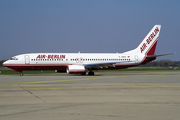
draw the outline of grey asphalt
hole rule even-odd
[[[38,119],[47,120],[51,119],[56,120],[117,120],[121,119],[126,120],[174,120],[179,120],[180,116],[180,71],[163,71],[158,72],[150,71],[139,71],[131,72],[97,72],[95,76],[90,76],[68,75],[64,73],[60,74],[29,75],[22,76],[14,75],[0,75],[0,120],[7,120],[11,119],[16,120],[36,120]]]

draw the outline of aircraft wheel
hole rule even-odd
[[[94,72],[88,72],[88,75],[94,75]]]
[[[23,76],[23,73],[21,71],[20,76]]]

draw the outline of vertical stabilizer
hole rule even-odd
[[[154,55],[158,39],[161,27],[161,25],[155,25],[151,30],[146,36],[136,49],[126,52],[124,53],[133,54],[146,54],[144,55],[149,56]]]
[[[161,25],[155,25],[143,40],[136,49],[138,53],[142,54],[146,54],[147,56],[152,55],[154,55],[158,39],[161,27]]]

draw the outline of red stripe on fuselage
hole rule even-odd
[[[6,64],[6,66],[12,69],[17,70],[66,70],[66,67],[69,65],[61,64],[27,64],[29,65],[23,64]]]
[[[59,70],[66,71],[67,66],[71,64],[60,64],[62,65],[56,64],[37,64],[39,65],[35,64],[28,64],[30,65],[22,64],[6,64],[6,66],[10,68],[15,70],[15,71],[30,70]],[[105,69],[111,69],[109,70],[116,69],[123,69],[125,68],[137,66],[138,65],[134,65],[130,64],[132,65],[124,64],[126,65],[115,65],[115,67],[102,68]],[[92,70],[96,70],[99,68],[96,68]],[[101,69],[100,67],[99,71]]]

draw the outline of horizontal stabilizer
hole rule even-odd
[[[170,53],[168,54],[164,54],[158,55],[146,56],[146,58],[151,58],[163,56],[174,54],[176,53]]]

